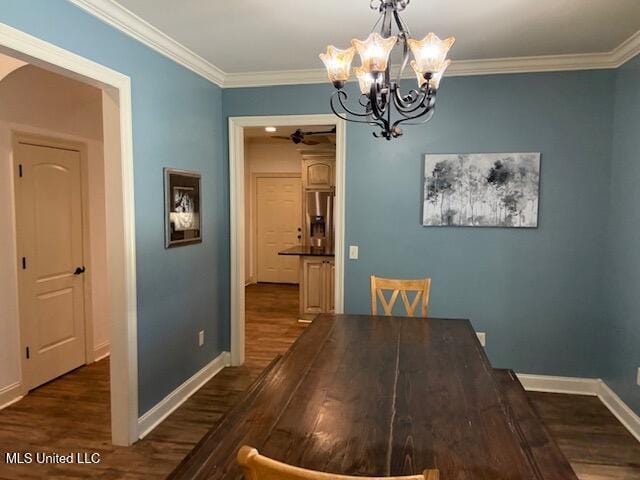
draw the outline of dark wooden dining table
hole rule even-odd
[[[297,466],[331,473],[364,476],[413,475],[429,468],[439,468],[441,480],[576,480],[576,476],[529,403],[515,376],[507,371],[494,371],[468,320],[379,317],[364,315],[323,315],[316,318],[284,356],[274,361],[238,403],[201,441],[169,477],[175,479],[240,479],[242,474],[236,463],[237,450],[244,444],[253,446],[266,456]]]

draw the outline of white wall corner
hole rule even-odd
[[[139,418],[138,423],[138,433],[140,440],[147,435],[189,398],[201,388],[212,378],[224,368],[231,364],[231,360],[230,353],[226,351],[218,355],[217,357],[187,380],[146,413]]]
[[[15,382],[0,389],[0,410],[1,410],[15,403],[24,397],[24,393],[22,390],[22,386],[21,382]]]
[[[598,397],[637,440],[640,441],[640,417],[603,381],[603,380],[599,380],[598,385]]]
[[[101,20],[154,50],[203,77],[215,84],[222,87],[225,80],[225,73],[214,65],[204,59],[170,37],[143,19],[124,7],[112,0],[67,0]]]
[[[542,375],[520,374],[516,374],[526,391],[597,396],[602,402],[633,436],[640,441],[640,418],[602,379],[590,378],[563,377]]]

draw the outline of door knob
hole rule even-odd
[[[84,266],[80,267],[77,267],[74,272],[74,275],[79,275],[85,272],[86,270]]]

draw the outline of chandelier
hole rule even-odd
[[[342,50],[330,45],[320,57],[326,67],[329,79],[337,89],[331,96],[330,103],[333,113],[347,120],[379,127],[380,131],[372,133],[375,137],[390,140],[402,135],[401,124],[414,125],[426,123],[434,114],[436,95],[442,76],[451,62],[445,57],[456,39],[452,37],[442,40],[431,32],[421,40],[411,38],[409,31],[400,14],[409,4],[411,0],[371,0],[370,8],[380,12],[380,17],[372,30],[381,23],[381,34],[373,31],[365,41],[353,39],[350,48]],[[348,107],[349,99],[344,87],[351,74],[351,64],[356,52],[360,55],[362,66],[353,69],[358,81],[361,94],[355,107]],[[410,63],[417,77],[417,87],[403,93],[400,86],[401,79],[412,52],[414,59]],[[396,77],[392,79],[390,55],[396,45],[402,46],[403,58]],[[392,35],[394,28],[398,33]]]

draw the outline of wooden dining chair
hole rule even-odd
[[[431,278],[406,280],[381,278],[372,275],[370,278],[371,282],[371,309],[372,315],[378,315],[378,309],[377,304],[379,299],[384,311],[384,315],[389,316],[393,316],[393,310],[399,294],[404,305],[407,316],[414,317],[417,306],[420,305],[420,317],[427,317],[431,282]],[[411,303],[406,292],[417,292]],[[387,301],[384,291],[392,291],[391,298]]]
[[[264,456],[260,455],[256,449],[248,446],[242,446],[238,453],[237,460],[244,472],[246,480],[439,480],[439,471],[435,469],[431,470],[426,470],[420,475],[388,477],[370,477],[338,475],[304,469],[279,462]]]

